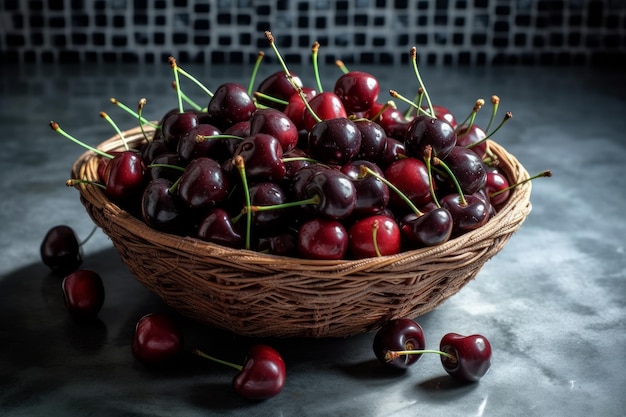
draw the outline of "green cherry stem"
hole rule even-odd
[[[414,102],[414,101],[407,98],[399,93],[395,90],[389,90],[389,94],[394,98],[396,98],[404,102],[413,108],[417,110],[418,116],[420,112],[421,113],[430,116],[428,112],[421,108],[422,107]]]
[[[86,184],[96,186],[104,190],[106,190],[106,186],[103,184],[93,181],[91,181],[83,179],[70,179],[66,180],[66,186],[69,187],[74,187],[77,185],[82,184]]]
[[[184,172],[185,170],[185,168],[180,166],[168,164],[157,163],[153,163],[148,165],[147,164],[146,168],[156,168],[154,167],[170,168],[179,171]]]
[[[464,196],[462,188],[459,183],[456,177],[452,171],[447,164],[437,157],[433,157],[432,159],[435,165],[442,167],[444,170],[452,180],[459,195],[460,203],[463,207],[467,205],[467,201]]]
[[[122,132],[119,128],[117,124],[110,118],[106,112],[101,111],[100,113],[100,117],[106,120],[114,129],[122,141],[123,144],[126,151],[128,151],[129,147],[125,138],[125,137]]]
[[[194,354],[205,359],[207,359],[213,361],[217,363],[231,367],[239,371],[243,370],[243,366],[231,362],[225,361],[207,354],[197,348],[192,349],[192,354]]]
[[[179,113],[183,113],[184,112],[182,96],[179,86],[180,86],[179,79],[179,72],[177,69],[178,67],[176,61],[174,57],[170,56],[168,59],[168,63],[169,62],[174,74],[176,89],[178,103],[178,107]]]
[[[550,170],[545,170],[541,172],[523,180],[510,186],[492,193],[488,195],[490,198],[494,197],[507,191],[509,191],[515,188],[520,185],[533,180],[537,178],[544,177],[552,177],[552,174]]]
[[[471,148],[480,144],[493,137],[494,134],[501,129],[504,124],[513,117],[511,112],[506,112],[506,113],[503,119],[497,127],[490,133],[480,140],[467,145],[466,144],[466,148]]]
[[[172,67],[175,71],[175,79],[177,84],[179,85],[178,75],[179,73],[184,76],[199,87],[202,91],[206,93],[209,97],[213,97],[214,94],[196,78],[194,76],[187,72],[177,65],[175,60],[173,57],[169,57],[171,64],[173,60],[173,65]]]
[[[139,124],[140,129],[145,140],[148,142],[150,141],[145,131],[144,126],[142,115],[144,106],[146,105],[147,101],[145,98],[141,98],[138,103],[138,112],[137,112]]]
[[[247,180],[247,176],[245,170],[245,165],[243,157],[240,155],[236,155],[233,162],[240,175],[244,189],[245,201],[246,218],[246,222],[245,249],[250,249],[251,245],[251,236],[252,211],[250,210],[251,204],[251,199],[249,187]]]
[[[344,73],[342,74],[346,74],[350,71],[349,70],[343,61],[338,59],[338,60],[335,61],[336,66]]]
[[[395,104],[392,100],[388,100],[374,116],[369,119],[373,122],[376,122],[383,114],[389,107],[397,108]]]
[[[207,141],[207,140],[222,139],[237,139],[242,140],[245,139],[239,136],[225,134],[213,135],[208,136],[206,135],[201,135],[197,134],[195,139],[197,143],[201,143]]]
[[[414,108],[421,109],[422,102],[424,97],[424,89],[420,86],[416,95],[413,101],[411,102],[415,104],[415,106],[411,105],[407,110],[404,115],[405,119],[408,119],[411,115],[413,107]]]
[[[409,350],[387,351],[384,358],[388,362],[390,362],[402,355],[407,355],[430,354],[428,353],[437,354],[448,358],[451,362],[455,363],[458,361],[457,357],[449,353],[438,350],[424,349],[418,350]]]
[[[492,105],[492,110],[489,122],[484,132],[488,132],[492,125],[495,119],[499,106],[500,100],[499,96],[495,95],[492,95],[491,99]]]
[[[258,97],[272,102],[286,106],[288,103],[288,101],[274,97],[268,95],[264,93],[257,91],[253,93],[254,97]]]
[[[177,84],[175,80],[172,83],[172,88],[176,91],[180,92],[181,98],[194,109],[197,111],[201,111],[202,110],[202,106],[201,106],[188,97]]]
[[[465,129],[464,133],[459,134],[459,137],[462,137],[468,133],[469,133],[471,126],[474,124],[476,116],[478,112],[483,106],[485,102],[484,99],[481,98],[476,100],[472,110],[470,113],[462,123],[457,126],[457,133],[460,128],[459,126],[463,126]]]
[[[110,98],[110,102],[115,105],[122,109],[133,116],[133,117],[138,118],[142,121],[141,122],[152,127],[156,129],[161,127],[156,124],[153,123],[147,119],[146,119],[115,98]]]
[[[375,177],[387,185],[391,189],[398,194],[398,195],[411,209],[417,216],[422,216],[424,213],[420,211],[410,199],[399,189],[392,183],[388,180],[371,169],[361,164],[359,176],[361,177],[365,177],[365,175],[371,175]]]
[[[252,71],[247,90],[248,95],[252,95],[254,87],[254,85],[260,66],[265,54],[263,51],[259,51]]]
[[[113,159],[114,156],[102,151],[87,144],[77,139],[70,135],[61,128],[55,121],[51,121],[49,125],[54,130],[58,133],[77,144],[101,156],[106,158]]]
[[[434,184],[432,176],[432,166],[431,162],[432,158],[432,147],[426,144],[424,152],[424,159],[427,169],[428,178],[430,191],[432,199],[435,205],[439,208],[441,207],[434,189]]]
[[[312,51],[312,61],[314,73],[315,78],[318,90],[319,93],[323,92],[323,88],[321,82],[319,71],[318,62],[318,56],[320,44],[316,41],[313,45],[311,49]]]
[[[299,201],[294,201],[273,205],[258,206],[256,205],[250,205],[244,208],[241,212],[247,214],[252,212],[269,211],[278,209],[282,209],[294,207],[298,207],[304,205],[315,205],[319,204],[321,200],[320,196],[316,194],[310,198]]]
[[[412,62],[412,66],[420,87],[424,89],[424,95],[426,99],[430,113],[429,112],[430,116],[434,118],[435,114],[433,106],[430,97],[424,84],[421,77],[420,73],[418,69],[417,60],[417,54],[416,47],[412,47],[410,53],[411,60]]]

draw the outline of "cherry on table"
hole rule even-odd
[[[285,363],[281,355],[275,349],[268,345],[262,344],[258,344],[251,347],[244,360],[243,365],[240,365],[222,360],[208,354],[196,348],[192,352],[201,357],[233,368],[237,370],[237,374],[233,377],[232,384],[234,391],[244,398],[251,400],[265,400],[273,397],[277,395],[283,390],[286,380],[286,368]]]
[[[73,316],[83,319],[90,319],[96,317],[104,304],[105,296],[105,291],[102,279],[99,274],[92,270],[88,269],[78,269],[65,277],[62,282],[62,291],[64,295],[66,307]]]
[[[135,358],[146,365],[154,365],[169,362],[176,358],[182,350],[183,340],[183,335],[179,327],[170,316],[164,313],[156,312],[146,314],[137,321],[132,341],[132,353]]]
[[[75,231],[69,226],[65,225],[57,225],[48,230],[41,243],[40,248],[40,255],[43,262],[48,267],[55,273],[64,275],[74,271],[82,264],[83,260],[81,250],[81,246],[78,241]]]
[[[425,347],[425,339],[422,327],[414,320],[407,318],[396,318],[388,321],[382,325],[375,335],[372,348],[378,360],[382,363],[393,368],[406,369],[414,364],[420,359],[421,355],[400,355],[389,361],[388,351],[423,350]]]
[[[490,343],[484,336],[477,334],[466,336],[455,333],[448,333],[441,338],[439,350],[448,354],[440,356],[442,365],[447,373],[453,377],[463,381],[474,382],[482,378],[490,368],[491,364],[492,350]]]

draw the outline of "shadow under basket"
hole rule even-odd
[[[284,257],[225,247],[190,237],[183,237],[156,231],[108,200],[101,188],[84,184],[77,185],[82,202],[93,221],[109,236],[124,262],[138,281],[183,315],[209,326],[227,330],[240,335],[252,337],[344,337],[374,331],[389,319],[401,317],[415,318],[433,310],[473,279],[487,261],[499,252],[521,225],[531,210],[531,181],[513,188],[507,203],[484,226],[453,239],[439,246],[403,252],[395,255],[356,260],[327,261]],[[528,173],[517,159],[496,143],[490,142],[490,148],[500,161],[499,168],[512,184],[528,178]],[[96,181],[99,156],[88,150],[76,160],[73,166],[73,177]],[[138,147],[145,142],[139,127],[123,133],[130,147]],[[100,144],[98,148],[106,152],[123,149],[123,142],[116,136]]]

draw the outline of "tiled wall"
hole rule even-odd
[[[348,63],[398,63],[407,61],[410,47],[417,46],[420,62],[439,65],[496,65],[500,64],[547,65],[588,65],[610,63],[626,55],[626,0],[336,0],[277,0],[0,0],[0,59],[21,62],[54,62],[61,61],[88,62],[161,62],[173,54],[180,62],[251,63],[259,50],[270,51],[263,31],[271,30],[282,53],[291,62],[309,62],[312,44],[317,40],[321,45],[319,60],[329,62],[341,59]]]

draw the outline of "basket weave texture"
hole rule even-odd
[[[93,221],[109,236],[124,262],[137,280],[182,314],[207,325],[251,337],[345,337],[373,331],[390,319],[400,317],[417,317],[433,310],[474,278],[486,262],[500,251],[521,225],[531,210],[529,181],[513,189],[507,202],[487,224],[439,246],[403,252],[395,255],[356,260],[326,261],[283,257],[238,249],[232,249],[193,238],[177,236],[156,231],[108,200],[100,188],[86,184],[77,185],[82,202]],[[529,177],[528,173],[517,159],[496,143],[490,142],[489,147],[500,160],[499,167],[512,184]],[[96,181],[99,156],[88,150],[76,160],[73,166],[73,177]],[[124,132],[125,140],[133,147],[139,147],[145,139],[138,127]],[[101,143],[98,148],[106,152],[123,149],[123,142],[116,136]]]

